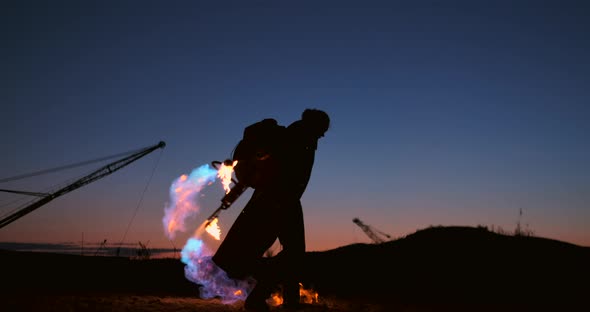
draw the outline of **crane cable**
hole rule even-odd
[[[146,148],[140,148],[129,151],[101,157],[94,159],[79,162],[43,170],[13,176],[0,179],[0,183],[8,182],[37,176],[74,168],[96,163],[115,158],[121,157],[135,153]],[[0,192],[13,193],[39,197],[43,197],[51,194],[48,193],[34,192],[20,191],[0,189]],[[9,206],[26,200],[20,198],[12,201],[1,203],[0,208]],[[17,211],[26,204],[22,204],[7,212],[2,214],[1,219]],[[27,204],[35,201],[33,200],[28,200]],[[55,186],[46,189],[55,189]],[[72,181],[76,179],[71,179],[68,181]]]
[[[134,220],[141,205],[143,201],[144,196],[150,184],[156,169],[162,156],[163,150],[161,150],[159,155],[153,168],[149,178],[145,187],[140,197],[140,199],[130,220],[125,231],[122,239],[121,240],[117,249],[116,255],[119,256],[120,250],[121,247],[125,239]]]
[[[44,174],[73,168],[113,158],[120,157],[144,150],[146,148],[142,148],[131,151],[85,161],[72,164],[39,171],[0,179],[0,183],[32,177]],[[119,254],[119,250],[125,239],[141,205],[146,192],[151,182],[157,167],[162,157],[162,151],[160,151],[160,155],[158,157],[145,187],[141,195],[140,199],[128,224],[118,249],[117,250],[117,255]],[[39,196],[42,193],[24,192],[14,192],[10,190],[6,190],[7,192],[19,193],[27,195]],[[18,200],[14,202],[21,201]]]
[[[67,165],[52,168],[34,172],[30,173],[22,174],[10,177],[0,179],[0,183],[18,180],[45,174],[59,171],[69,169],[86,165],[107,160],[123,156],[137,152],[144,149],[143,147],[142,149],[138,149],[131,151],[120,153],[114,155],[102,157],[96,159],[84,161]]]

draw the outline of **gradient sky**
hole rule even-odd
[[[303,200],[308,250],[323,250],[370,240],[351,220],[356,217],[395,238],[432,225],[487,225],[513,231],[522,208],[522,222],[539,236],[590,246],[590,121],[590,8],[586,1],[123,1],[2,1],[0,9],[2,42],[0,80],[0,179],[123,152],[165,141],[167,146],[106,177],[62,196],[0,230],[0,241],[41,242],[96,241],[150,242],[150,246],[183,246],[190,232],[171,243],[165,237],[161,221],[171,181],[199,166],[229,157],[245,126],[268,116],[286,125],[299,118],[305,108],[321,108],[330,114],[333,126],[319,144],[313,176]],[[31,179],[0,183],[0,188],[43,192],[96,169],[97,165]],[[223,191],[219,183],[202,192],[201,214],[192,221],[195,227],[217,208]],[[250,190],[221,216],[221,228],[227,230],[250,196]],[[13,197],[0,194],[0,214],[15,206],[5,206]],[[143,198],[143,193],[155,165],[154,175]]]

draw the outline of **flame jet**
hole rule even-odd
[[[177,231],[185,231],[185,219],[199,212],[197,203],[198,196],[205,186],[212,184],[216,178],[220,179],[226,193],[219,208],[195,230],[192,237],[188,239],[181,252],[181,260],[185,265],[185,278],[199,285],[199,291],[202,298],[220,297],[223,303],[232,303],[238,300],[244,300],[255,284],[255,280],[235,280],[228,277],[226,273],[211,260],[212,254],[201,239],[203,234],[207,233],[217,240],[220,240],[221,231],[217,223],[220,211],[228,208],[248,188],[232,180],[233,167],[238,162],[227,160],[223,162],[212,162],[212,166],[204,165],[194,170],[188,175],[182,175],[172,183],[170,190],[171,204],[166,207],[163,221],[166,234],[172,239]],[[229,186],[233,181],[234,187]]]
[[[215,219],[217,219],[220,212],[229,208],[233,203],[238,198],[243,194],[248,187],[247,186],[236,181],[232,177],[233,169],[237,163],[237,161],[232,161],[228,159],[222,163],[217,161],[212,162],[213,167],[217,168],[220,164],[219,173],[220,171],[219,177],[226,180],[222,182],[226,191],[226,195],[221,199],[221,203],[220,207],[215,210],[207,219],[206,228],[212,225]],[[233,187],[229,188],[230,181],[234,183]]]
[[[204,187],[213,183],[217,176],[217,171],[207,165],[202,165],[192,171],[189,175],[183,174],[173,182],[170,188],[170,193],[171,203],[165,207],[165,215],[163,219],[164,228],[167,236],[171,239],[173,239],[177,231],[185,231],[185,220],[189,217],[199,213],[199,207],[197,204],[198,195]]]

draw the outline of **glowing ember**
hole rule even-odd
[[[217,240],[220,240],[221,231],[219,226],[218,223],[218,218],[215,218],[206,226],[205,231]]]
[[[280,291],[272,294],[271,293],[271,297],[266,300],[267,304],[268,304],[275,307],[281,305],[283,302],[282,294]]]
[[[319,302],[319,295],[315,290],[311,289],[305,289],[302,283],[299,283],[300,289],[299,288],[300,296],[300,303],[315,304]],[[283,300],[282,291],[278,291],[272,294],[266,301],[268,304],[275,307],[283,304]]]
[[[300,301],[303,303],[313,304],[314,303],[318,303],[319,301],[318,302],[319,297],[317,292],[312,289],[305,289],[302,284],[303,283],[299,283],[300,287]]]
[[[236,160],[230,165],[226,165],[225,162],[221,164],[220,168],[218,169],[218,173],[217,175],[220,179],[226,194],[230,192],[230,187],[229,185],[232,181],[233,168],[234,168],[238,161]]]

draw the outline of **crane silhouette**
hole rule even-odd
[[[66,194],[81,187],[107,176],[158,149],[163,149],[166,144],[162,140],[158,144],[135,151],[131,154],[125,152],[125,157],[104,166],[66,186],[52,193],[43,193],[0,189],[0,192],[14,193],[40,197],[40,199],[14,211],[7,215],[1,217],[0,222],[0,229],[53,200],[58,197]],[[33,173],[2,179],[0,179],[0,182],[15,180],[70,168],[113,157],[114,156],[111,156],[98,159],[41,171]]]
[[[354,217],[353,222],[354,223],[360,227],[365,233],[375,244],[379,244],[384,242],[390,239],[392,237],[391,236],[376,229],[364,223],[359,219]],[[385,239],[379,236],[380,235],[385,237],[388,239]]]

